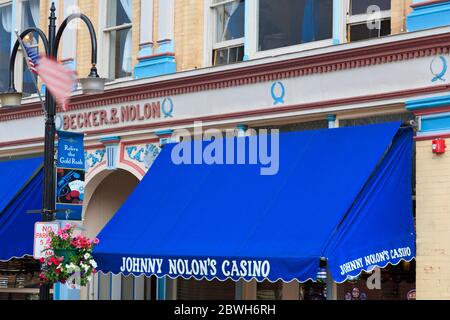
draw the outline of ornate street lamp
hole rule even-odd
[[[93,94],[101,94],[104,90],[105,79],[99,77],[96,67],[97,61],[97,41],[95,31],[92,23],[88,17],[83,14],[73,14],[68,16],[62,23],[56,34],[56,8],[53,2],[50,9],[48,32],[48,39],[43,31],[38,28],[30,28],[24,31],[20,34],[20,38],[23,39],[32,32],[37,33],[43,44],[47,56],[56,59],[58,54],[58,48],[64,31],[70,21],[74,19],[79,18],[85,22],[90,34],[92,51],[91,58],[92,66],[91,71],[87,78],[80,80],[82,87],[84,93]],[[50,221],[54,219],[55,209],[55,175],[54,160],[55,140],[56,130],[55,125],[56,101],[47,89],[45,99],[45,109],[46,113],[45,126],[44,153],[44,185],[43,200],[42,221]],[[14,80],[14,66],[17,53],[20,45],[19,41],[16,41],[11,54],[9,69],[10,69],[9,88],[7,92],[1,94],[1,100],[4,107],[20,106],[21,102],[22,93],[16,92]],[[50,286],[47,284],[41,286],[39,294],[41,300],[49,300],[50,296]]]

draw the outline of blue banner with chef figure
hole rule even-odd
[[[56,207],[57,211],[56,218],[59,220],[82,220],[82,210],[84,195],[85,165],[84,146],[84,134],[61,131],[58,131],[58,142],[57,167],[56,171],[57,175],[56,180],[57,184],[56,189]]]

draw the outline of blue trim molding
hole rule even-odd
[[[166,144],[174,142],[172,135],[174,131],[175,130],[169,129],[165,130],[163,130],[155,131],[154,134],[158,136],[160,139],[160,146],[162,146]]]
[[[450,1],[437,1],[433,2],[428,0],[420,0],[422,1],[415,0],[412,6],[414,11],[407,17],[406,26],[407,24],[407,31],[409,32],[450,25]],[[423,5],[419,4],[423,2]]]
[[[158,47],[156,53],[157,54],[161,54],[169,52],[174,52],[174,44],[172,40],[168,39],[166,40],[161,40],[157,41],[158,45]]]
[[[248,61],[250,58],[250,51],[249,53],[250,48],[249,46],[251,29],[250,26],[251,13],[251,9],[249,4],[247,0],[244,4],[245,17],[244,20],[244,54],[243,61]]]
[[[441,133],[450,131],[450,113],[445,113],[443,114],[434,115],[426,116],[422,116],[421,118],[421,122],[420,131],[423,133],[437,133],[437,132]]]
[[[153,50],[153,44],[149,44],[141,45],[138,57],[138,62],[135,66],[134,71],[134,78],[139,79],[152,77],[176,73],[176,62],[174,52],[174,44],[173,40],[168,39],[166,40],[161,40],[157,42],[158,46],[155,53]]]
[[[174,131],[175,130],[169,129],[165,130],[162,130],[156,131],[153,133],[159,137],[165,135],[172,135]]]
[[[166,53],[168,54],[156,55],[140,58],[134,69],[134,78],[139,79],[152,77],[176,73],[176,63],[174,54]]]
[[[337,45],[341,43],[340,35],[341,29],[340,31],[341,25],[341,10],[342,12],[341,4],[342,0],[333,0],[333,45]]]
[[[106,145],[107,144],[113,144],[113,143],[117,144],[119,141],[120,143],[121,137],[117,136],[111,136],[113,137],[109,137],[101,138],[100,141],[101,143]]]
[[[447,96],[442,96],[422,99],[412,100],[406,102],[406,109],[409,111],[414,111],[430,109],[447,106],[450,106],[450,95],[445,95]]]
[[[406,101],[406,110],[414,112],[421,111],[419,133],[418,135],[429,134],[439,134],[446,133],[450,132],[450,114],[448,111],[448,107],[450,107],[450,95],[421,99]],[[432,113],[434,114],[423,114],[426,113]],[[440,108],[443,108],[441,113]]]

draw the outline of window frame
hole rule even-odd
[[[260,0],[254,0],[249,2],[254,7],[250,6],[251,15],[249,27],[250,27],[250,35],[249,48],[250,56],[255,59],[274,56],[309,50],[320,48],[333,45],[334,41],[333,40],[335,33],[335,29],[336,27],[334,21],[336,19],[335,15],[337,3],[336,0],[333,0],[333,11],[332,15],[333,19],[332,24],[332,34],[331,38],[322,40],[305,43],[294,45],[278,48],[268,50],[258,51],[259,25],[259,8]]]
[[[259,0],[245,0],[246,11],[245,18],[249,20],[244,22],[244,38],[237,41],[233,40],[220,43],[215,43],[216,27],[216,15],[213,9],[217,6],[232,2],[234,0],[224,0],[214,4],[212,0],[208,0],[205,6],[205,12],[204,17],[205,25],[210,27],[205,28],[204,45],[204,66],[209,67],[214,67],[212,59],[214,50],[244,44],[244,60],[252,60],[261,58],[270,57],[331,46],[337,43],[342,43],[346,42],[346,14],[347,12],[345,4],[348,0],[333,0],[333,10],[332,35],[330,39],[321,40],[307,43],[261,51],[258,51],[259,17]]]
[[[0,8],[8,6],[11,6],[11,13],[13,16],[14,12],[14,5],[12,0],[0,0]],[[13,47],[12,39],[14,33],[11,31],[9,51],[11,55],[12,45]],[[9,77],[9,68],[8,66],[7,76],[6,74],[7,80]],[[13,24],[12,29],[13,31],[15,26]],[[9,59],[7,65],[9,66]],[[14,21],[13,19],[12,22]],[[6,90],[8,89],[7,87]]]
[[[209,0],[207,4],[206,9],[209,13],[205,20],[211,27],[209,32],[209,36],[205,36],[206,42],[205,47],[207,51],[205,55],[206,57],[205,66],[215,66],[213,62],[214,51],[222,49],[229,49],[233,47],[241,46],[245,46],[245,34],[242,38],[218,42],[216,41],[217,29],[217,15],[215,11],[217,7],[240,0],[225,0],[214,3],[214,0]]]
[[[21,47],[19,47],[17,53],[15,64],[15,86],[17,90],[23,94],[23,90],[24,88],[23,84],[24,78],[24,72],[25,64],[23,55]],[[24,7],[23,2],[27,1],[29,0],[19,0],[16,4],[15,20],[16,22],[14,27],[22,32],[23,30],[23,11]],[[36,98],[38,96],[38,92],[35,92],[23,97],[24,100]],[[40,43],[41,39],[38,39],[38,43],[29,47],[34,48],[39,48],[41,44]],[[41,11],[41,6],[43,5],[42,0],[39,0],[39,11]],[[39,24],[35,27],[40,28],[40,23],[42,18],[43,17],[39,16]],[[14,3],[13,5],[13,16],[14,14]],[[37,81],[39,88],[39,77]],[[14,43],[16,42],[16,38],[12,38],[14,39]]]
[[[346,42],[351,43],[350,39],[351,35],[350,30],[351,26],[358,25],[368,21],[369,15],[370,14],[357,14],[353,15],[351,14],[351,10],[352,0],[345,0],[346,4],[346,13],[345,26],[346,24],[345,30],[346,34],[345,36]],[[391,20],[392,23],[392,6],[391,9],[387,10],[382,10],[380,11],[381,17],[381,21],[390,20]],[[366,39],[364,40],[370,40],[370,38]]]
[[[131,70],[131,74],[129,76],[117,78],[115,77],[111,77],[111,47],[110,42],[111,38],[111,33],[115,31],[119,31],[127,29],[131,29],[132,37],[134,36],[133,21],[119,25],[108,27],[107,18],[107,14],[99,16],[99,28],[100,32],[99,39],[100,46],[98,52],[100,59],[98,59],[99,62],[97,66],[100,74],[104,75],[107,80],[108,85],[109,84],[128,80],[133,79],[133,70]],[[111,2],[107,0],[99,0],[99,12],[109,12],[109,5]]]

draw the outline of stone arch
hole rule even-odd
[[[139,183],[139,179],[134,174],[122,169],[115,170],[104,170],[95,175],[86,185],[85,192],[85,201],[83,213],[83,223],[84,233],[89,237],[95,237],[125,201],[129,195]]]

